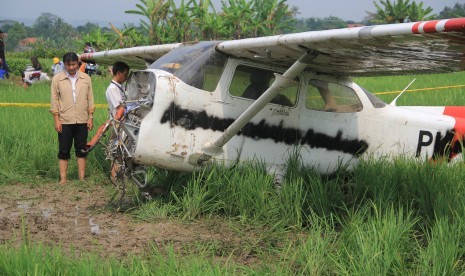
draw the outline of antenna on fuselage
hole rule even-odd
[[[412,80],[403,90],[389,105],[396,106],[396,102],[399,97],[411,86],[416,79],[416,78]]]

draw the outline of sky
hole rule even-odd
[[[27,25],[31,25],[42,13],[52,13],[62,18],[68,23],[75,25],[82,25],[88,22],[96,23],[102,26],[110,22],[116,25],[123,23],[134,23],[138,25],[139,20],[144,18],[137,15],[126,14],[124,11],[133,9],[137,9],[135,5],[141,2],[138,0],[106,0],[84,1],[44,0],[3,0],[0,6],[0,20],[7,19],[12,19],[23,22]],[[299,11],[298,18],[318,17],[322,18],[330,16],[335,16],[347,20],[360,21],[367,15],[366,11],[376,11],[373,0],[359,0],[355,1],[341,0],[286,0],[290,6],[296,6]],[[452,7],[456,3],[464,0],[423,0],[424,7],[429,6],[433,8],[433,13],[438,14],[446,6]],[[221,0],[212,0],[219,11],[221,6]],[[419,3],[422,2],[418,0],[415,2]]]

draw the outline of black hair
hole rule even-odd
[[[86,42],[85,45],[86,46],[92,47],[90,46],[92,46],[90,42]]]
[[[3,33],[2,29],[1,31],[0,29],[0,33]]]
[[[64,54],[63,59],[63,63],[65,64],[69,64],[67,63],[72,62],[74,61],[79,62],[79,58],[77,54],[73,52],[68,52]]]
[[[122,73],[127,70],[129,71],[130,67],[125,63],[120,61],[113,63],[112,71],[114,76],[116,76],[117,72],[121,72]]]

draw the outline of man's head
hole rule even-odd
[[[3,38],[3,32],[4,31],[0,30],[0,38]]]
[[[122,62],[115,62],[113,65],[112,69],[113,75],[113,79],[119,83],[123,83],[127,80],[129,72],[129,67],[126,63]]]
[[[91,53],[96,51],[93,48],[91,43],[90,42],[86,42],[85,45],[84,49],[84,53]]]
[[[71,75],[75,75],[78,69],[79,59],[78,55],[76,53],[72,52],[67,52],[63,57],[63,62],[65,66],[66,71]]]

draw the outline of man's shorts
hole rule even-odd
[[[76,157],[87,157],[87,151],[86,146],[87,142],[88,132],[87,124],[62,124],[62,132],[58,134],[59,147],[58,158],[64,160],[70,159],[70,154],[71,148],[74,142],[75,153]]]

